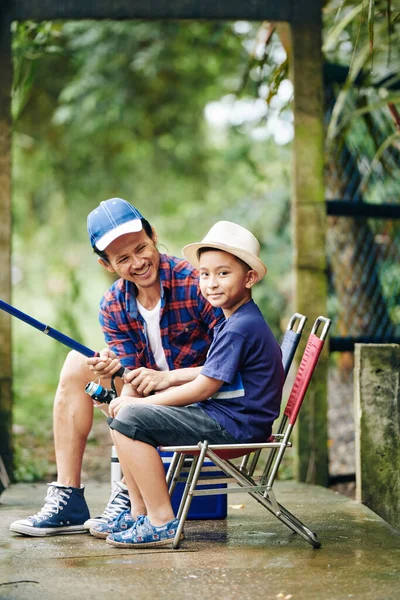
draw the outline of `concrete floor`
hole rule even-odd
[[[328,489],[291,482],[278,482],[276,490],[278,500],[303,520],[318,534],[323,548],[315,550],[299,536],[293,534],[250,497],[234,495],[229,498],[230,507],[227,520],[218,521],[188,521],[185,530],[186,538],[179,549],[127,550],[113,548],[87,534],[34,538],[11,534],[7,528],[13,520],[33,514],[41,507],[46,493],[46,485],[17,484],[2,494],[0,509],[0,600],[83,600],[87,598],[185,600],[193,598],[227,600],[244,600],[257,597],[266,600],[345,600],[400,600],[400,535],[366,507]],[[93,515],[101,512],[108,498],[109,486],[91,482],[87,487],[86,496]]]

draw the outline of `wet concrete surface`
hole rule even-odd
[[[87,534],[65,535],[43,538],[31,538],[9,533],[8,526],[14,520],[34,513],[42,506],[46,485],[17,484],[5,491],[1,497],[0,514],[0,600],[83,600],[87,598],[184,600],[193,598],[227,600],[243,600],[258,597],[264,600],[312,600],[317,599],[340,600],[400,600],[400,534],[364,506],[346,497],[327,489],[289,481],[277,483],[276,492],[278,499],[317,533],[323,547],[316,551],[302,538],[292,533],[249,496],[236,494],[229,497],[228,519],[217,521],[188,521],[185,530],[186,537],[178,550],[166,549],[128,550],[113,548]],[[85,493],[93,516],[102,511],[109,496],[109,485],[89,482]]]

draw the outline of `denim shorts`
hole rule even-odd
[[[119,412],[116,418],[109,418],[108,423],[111,429],[115,430],[132,439],[141,441],[156,447],[160,445],[166,446],[181,445],[197,445],[199,441],[207,440],[210,444],[234,444],[239,442],[215,420],[211,417],[197,403],[182,407],[138,404],[124,406]]]

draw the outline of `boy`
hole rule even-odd
[[[217,327],[203,368],[194,380],[145,398],[132,396],[133,391],[125,384],[122,396],[112,401],[109,407],[109,424],[128,488],[131,501],[131,513],[119,521],[107,537],[107,543],[117,547],[134,548],[170,545],[179,523],[174,517],[166,484],[164,468],[157,450],[158,445],[194,445],[205,438],[211,444],[258,442],[266,440],[270,435],[273,422],[279,413],[283,381],[281,351],[271,331],[251,297],[251,287],[266,275],[266,267],[259,257],[260,246],[257,240],[249,231],[234,223],[222,221],[213,226],[202,242],[188,245],[183,250],[184,257],[199,270],[201,294],[215,307],[220,307],[226,319]],[[128,377],[135,378],[135,370]]]

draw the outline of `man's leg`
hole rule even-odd
[[[68,355],[61,371],[59,383],[55,397],[53,418],[55,450],[58,476],[56,481],[61,485],[79,488],[81,484],[81,472],[83,456],[87,440],[93,421],[93,403],[91,398],[85,391],[86,384],[93,378],[93,374],[85,363],[85,357],[73,350]]]
[[[72,350],[68,355],[61,372],[54,407],[54,434],[58,477],[56,482],[49,484],[44,506],[36,515],[13,522],[10,526],[11,531],[31,536],[43,536],[86,532],[93,524],[108,520],[130,507],[128,491],[122,482],[116,484],[104,513],[94,519],[90,519],[90,514],[84,496],[84,489],[81,485],[81,471],[83,455],[93,420],[93,403],[91,397],[85,393],[85,386],[93,378],[93,374],[85,362],[85,357]],[[109,380],[103,380],[102,384],[109,386]]]
[[[85,363],[85,358],[76,352],[69,352],[61,372],[59,384],[56,395],[54,410],[54,429],[56,456],[58,475],[57,481],[49,484],[44,506],[37,514],[27,518],[13,522],[10,526],[11,531],[31,536],[46,536],[50,535],[85,532],[84,523],[89,519],[90,515],[84,496],[84,490],[81,486],[80,475],[84,450],[93,419],[93,404],[91,399],[84,391],[86,383],[91,379],[91,372]]]
[[[54,437],[58,477],[57,484],[68,485],[80,489],[81,481],[81,471],[84,452],[93,421],[93,403],[91,398],[85,391],[86,384],[94,378],[93,373],[86,364],[85,357],[73,350],[68,355],[61,372],[54,405]],[[86,531],[111,522],[131,507],[127,487],[123,482],[116,482],[111,492],[111,496],[103,513],[96,517],[86,519],[84,525]],[[101,384],[105,387],[110,387],[111,379],[102,379]]]

